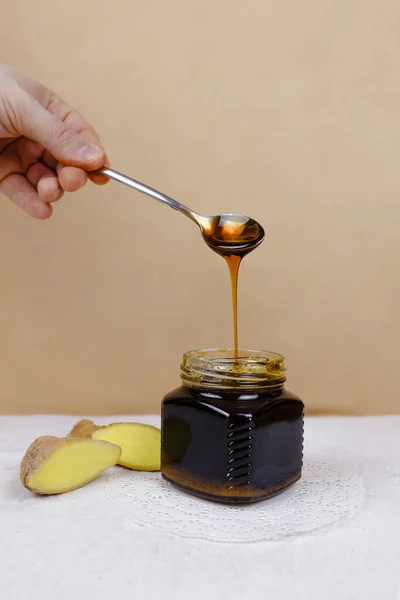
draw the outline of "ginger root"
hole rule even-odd
[[[68,438],[72,437],[79,438],[90,438],[94,432],[100,428],[100,427],[94,424],[91,420],[87,419],[83,419],[76,423],[68,435]]]
[[[144,424],[131,422],[121,423],[114,423],[104,426],[97,426],[91,420],[83,419],[77,423],[71,431],[68,437],[85,438],[91,437],[93,439],[107,441],[120,447],[122,452],[118,464],[133,470],[146,471],[156,471],[160,470],[160,463],[161,431],[156,427]]]
[[[60,438],[52,436],[44,436],[35,440],[28,448],[21,464],[20,475],[22,483],[26,488],[35,493],[45,495],[58,494],[74,490],[86,484],[95,479],[107,469],[117,464],[121,454],[120,447],[105,441],[74,438]]]

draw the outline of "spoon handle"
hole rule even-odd
[[[99,173],[132,188],[157,200],[184,214],[192,220],[198,223],[198,215],[193,211],[184,205],[164,194],[136,180],[110,168],[104,167],[98,170]]]

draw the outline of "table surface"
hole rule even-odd
[[[0,597],[9,600],[39,600],[82,598],[132,600],[139,593],[152,600],[158,597],[169,600],[215,598],[266,600],[276,593],[279,600],[333,599],[338,600],[400,600],[400,416],[368,417],[310,417],[306,419],[304,472],[302,480],[286,492],[270,500],[247,507],[228,507],[193,498],[163,482],[159,474],[136,473],[116,467],[82,489],[61,496],[39,497],[25,490],[19,482],[19,463],[29,443],[41,434],[65,435],[79,417],[47,416],[0,417]],[[135,420],[159,425],[158,416],[118,416],[96,419],[100,424],[117,420]]]

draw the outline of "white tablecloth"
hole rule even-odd
[[[0,598],[6,600],[65,600],[91,598],[98,600],[164,599],[169,600],[228,599],[264,600],[275,597],[281,600],[400,600],[400,416],[374,417],[316,417],[306,419],[304,476],[301,482],[274,499],[249,507],[225,507],[191,497],[162,482],[159,474],[138,474],[116,467],[85,488],[61,496],[37,497],[23,488],[19,481],[19,463],[26,448],[33,439],[43,434],[64,435],[79,418],[61,416],[29,416],[25,417],[0,417]],[[95,420],[101,423],[124,419],[159,424],[159,417],[115,417]]]

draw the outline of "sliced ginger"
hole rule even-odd
[[[107,469],[117,464],[121,454],[121,448],[106,441],[74,438],[61,438],[50,436],[44,436],[37,439],[29,446],[22,461],[20,474],[23,485],[31,491],[43,495],[58,494],[74,490],[86,484],[95,479]]]
[[[161,433],[159,429],[148,425],[137,423],[115,423],[101,428],[95,431],[92,435],[92,439],[107,441],[120,447],[122,452],[118,464],[131,469],[145,471],[156,471],[160,470],[160,461]]]
[[[97,426],[91,420],[83,419],[76,424],[68,436],[72,437],[85,438],[90,437],[95,440],[101,440],[109,442],[120,447],[122,452],[118,464],[134,470],[147,471],[156,471],[160,470],[160,457],[161,435],[160,429],[149,425],[138,423],[115,423],[105,426]]]

